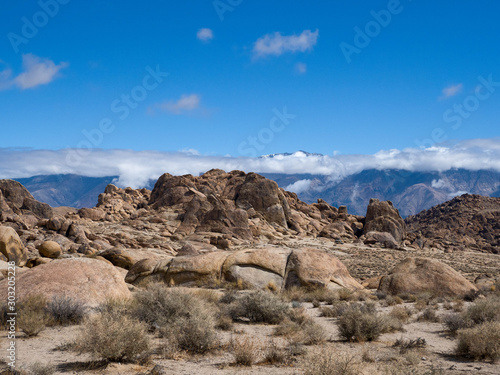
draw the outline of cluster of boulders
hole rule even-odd
[[[257,174],[232,171],[212,170],[200,176],[174,176],[165,174],[159,178],[152,191],[145,189],[123,189],[109,184],[100,196],[96,207],[77,209],[66,207],[53,208],[36,200],[21,184],[10,180],[0,180],[0,279],[6,275],[6,261],[13,261],[19,268],[19,293],[73,294],[92,305],[110,296],[126,296],[133,284],[140,285],[145,280],[159,280],[172,285],[219,285],[227,282],[254,288],[271,288],[278,291],[294,286],[362,289],[332,252],[307,247],[291,248],[280,242],[296,238],[317,238],[330,243],[332,251],[337,244],[354,243],[403,250],[409,246],[418,249],[425,245],[422,236],[406,232],[407,225],[391,202],[372,199],[367,209],[366,217],[350,215],[345,207],[336,208],[321,199],[315,204],[307,204],[299,200],[296,194],[280,189],[276,183]],[[462,294],[474,289],[473,285],[447,266],[412,258],[380,281],[380,290],[394,294],[438,288],[444,294]],[[498,230],[491,218],[494,213],[481,212],[483,224]]]
[[[485,197],[478,195],[465,194],[417,214],[406,219],[409,235],[415,243],[420,243],[421,246],[426,246],[451,252],[457,250],[471,249],[496,254],[500,254],[500,198]]]

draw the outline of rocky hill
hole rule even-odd
[[[451,250],[468,248],[480,251],[498,254],[500,250],[500,198],[487,197],[476,195],[465,194],[406,219],[407,227],[412,236],[417,235],[425,238],[428,242],[428,246]]]

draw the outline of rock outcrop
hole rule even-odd
[[[451,267],[434,259],[410,257],[406,259],[395,267],[389,275],[382,277],[378,290],[392,295],[405,294],[403,293],[416,294],[426,292],[441,296],[452,296],[463,297],[472,291],[477,293],[477,288],[470,282]]]
[[[368,237],[372,237],[367,241],[377,241],[377,236],[367,236],[371,232],[376,232],[385,233],[391,236],[392,239],[385,237],[382,241],[382,243],[387,243],[391,244],[390,247],[393,247],[392,243],[401,243],[406,237],[406,228],[404,220],[401,217],[398,210],[393,205],[391,201],[380,201],[377,199],[371,199],[368,206],[363,229],[363,233]]]
[[[0,180],[0,216],[5,220],[9,214],[15,214],[20,215],[27,214],[31,214],[40,219],[43,218],[47,219],[53,216],[52,208],[47,204],[37,201],[33,197],[25,187],[17,181],[9,180]]]
[[[411,236],[416,240],[420,239],[425,247],[436,247],[440,249],[455,250],[461,250],[467,248],[496,254],[500,254],[500,198],[493,198],[476,195],[465,194],[413,216],[406,218],[407,226]]]
[[[263,289],[271,286],[279,290],[295,286],[360,289],[361,285],[351,277],[346,267],[333,255],[324,251],[313,249],[294,249],[278,247],[264,247],[264,248],[240,250],[235,252],[218,251],[192,256],[183,256],[175,257],[168,263],[164,260],[153,261],[149,259],[140,261],[132,266],[126,277],[126,281],[130,283],[138,283],[148,276],[156,280],[161,280],[171,285],[212,285],[224,282],[234,282],[249,288]]]
[[[55,296],[67,296],[81,301],[90,306],[96,306],[109,298],[126,298],[130,297],[130,292],[120,272],[112,266],[103,261],[85,258],[69,259],[55,260],[49,263],[39,265],[17,275],[16,284],[17,299],[21,300],[31,294],[40,294],[50,299]],[[7,285],[7,280],[1,280],[0,285],[0,296],[6,301]]]

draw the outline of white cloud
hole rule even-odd
[[[442,90],[442,97],[439,99],[446,99],[454,96],[458,94],[462,91],[463,87],[463,83],[459,83],[461,84],[451,85],[447,87]]]
[[[287,52],[292,52],[290,53],[310,51],[316,44],[319,33],[319,29],[313,32],[310,30],[305,30],[299,35],[293,35],[285,36],[278,32],[271,34],[267,34],[258,39],[254,44],[253,51],[254,59],[265,57],[270,55],[279,56]]]
[[[304,180],[299,180],[285,187],[284,189],[288,191],[294,192],[298,194],[299,194],[306,191],[310,189],[311,187],[312,180],[308,179],[302,179]]]
[[[307,71],[307,65],[304,63],[303,63],[300,62],[295,65],[295,71],[299,74],[305,74]]]
[[[22,58],[23,62],[23,72],[16,77],[12,79],[12,69],[7,68],[0,72],[0,90],[9,88],[15,86],[23,90],[28,89],[47,84],[51,82],[58,77],[60,70],[68,66],[68,63],[62,62],[58,65],[49,59],[39,57],[32,54],[23,54]]]
[[[213,39],[213,32],[211,29],[207,28],[203,28],[197,31],[197,37],[200,41],[207,42]]]
[[[0,178],[17,178],[48,174],[60,174],[71,173],[88,176],[119,176],[119,185],[124,186],[139,187],[145,185],[149,179],[156,179],[162,174],[166,172],[176,175],[189,174],[197,175],[213,168],[219,168],[227,171],[236,170],[261,173],[286,173],[290,174],[303,173],[326,175],[331,184],[347,176],[369,169],[402,169],[412,171],[435,171],[440,172],[452,169],[461,169],[474,170],[489,169],[500,171],[500,138],[464,141],[448,147],[433,147],[425,149],[412,148],[400,150],[381,151],[372,155],[342,155],[332,156],[312,154],[308,155],[298,152],[288,156],[268,158],[253,158],[197,155],[196,152],[167,152],[95,149],[91,151],[67,149],[55,151],[43,150],[24,150],[0,149]],[[297,185],[298,189],[307,185],[305,182]],[[68,160],[76,160],[80,162],[68,164]]]
[[[157,109],[168,112],[178,115],[187,112],[192,111],[198,108],[201,100],[199,95],[193,94],[188,95],[184,94],[178,100],[174,101],[165,101],[160,103],[156,103],[148,109],[148,112],[154,113],[154,109]]]
[[[447,185],[445,181],[442,179],[438,179],[440,180],[434,180],[431,182],[431,186],[436,189],[441,189]]]
[[[454,198],[458,196],[465,195],[463,194],[468,194],[468,192],[466,191],[459,191],[452,193],[448,194],[449,199],[450,198]]]

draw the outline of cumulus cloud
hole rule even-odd
[[[211,29],[207,28],[200,28],[197,33],[197,37],[200,41],[207,42],[208,42],[213,39],[213,32]]]
[[[306,191],[310,189],[311,187],[312,180],[308,179],[302,179],[304,180],[299,180],[285,187],[285,190],[293,192],[299,194]]]
[[[25,54],[22,56],[23,62],[23,72],[11,79],[12,74],[12,70],[7,68],[0,72],[0,89],[6,89],[15,86],[23,90],[28,89],[47,84],[51,82],[58,77],[60,70],[68,66],[64,61],[57,65],[49,59],[38,57],[32,54]]]
[[[282,155],[264,158],[251,158],[224,156],[204,156],[190,150],[179,152],[134,151],[130,150],[86,150],[66,149],[57,151],[0,149],[0,178],[17,178],[48,174],[76,174],[95,177],[110,176],[119,176],[118,185],[123,186],[140,187],[146,185],[149,180],[156,179],[162,174],[166,172],[176,175],[189,174],[199,175],[213,168],[218,168],[228,171],[237,169],[249,172],[296,174],[300,173],[326,175],[331,183],[367,169],[401,169],[411,171],[444,171],[457,168],[472,170],[490,169],[500,171],[500,138],[464,141],[450,146],[433,147],[425,149],[410,148],[402,150],[380,151],[372,155],[341,155],[331,156],[298,152],[286,156]],[[308,183],[303,181],[292,188],[305,188]]]
[[[285,36],[278,32],[267,34],[261,37],[254,43],[253,54],[254,59],[265,57],[270,55],[279,56],[287,52],[292,52],[290,53],[310,51],[316,45],[319,33],[319,29],[313,32],[310,30],[305,30],[299,35],[293,35]]]
[[[191,95],[183,94],[178,100],[174,101],[166,101],[152,105],[148,110],[149,113],[154,113],[156,109],[162,111],[169,112],[178,115],[188,112],[192,111],[198,108],[201,100],[199,95],[195,94],[189,94]]]
[[[461,84],[451,85],[447,87],[442,90],[442,94],[443,94],[440,99],[446,99],[454,96],[458,94],[462,91],[463,87],[463,83],[459,83]]]

